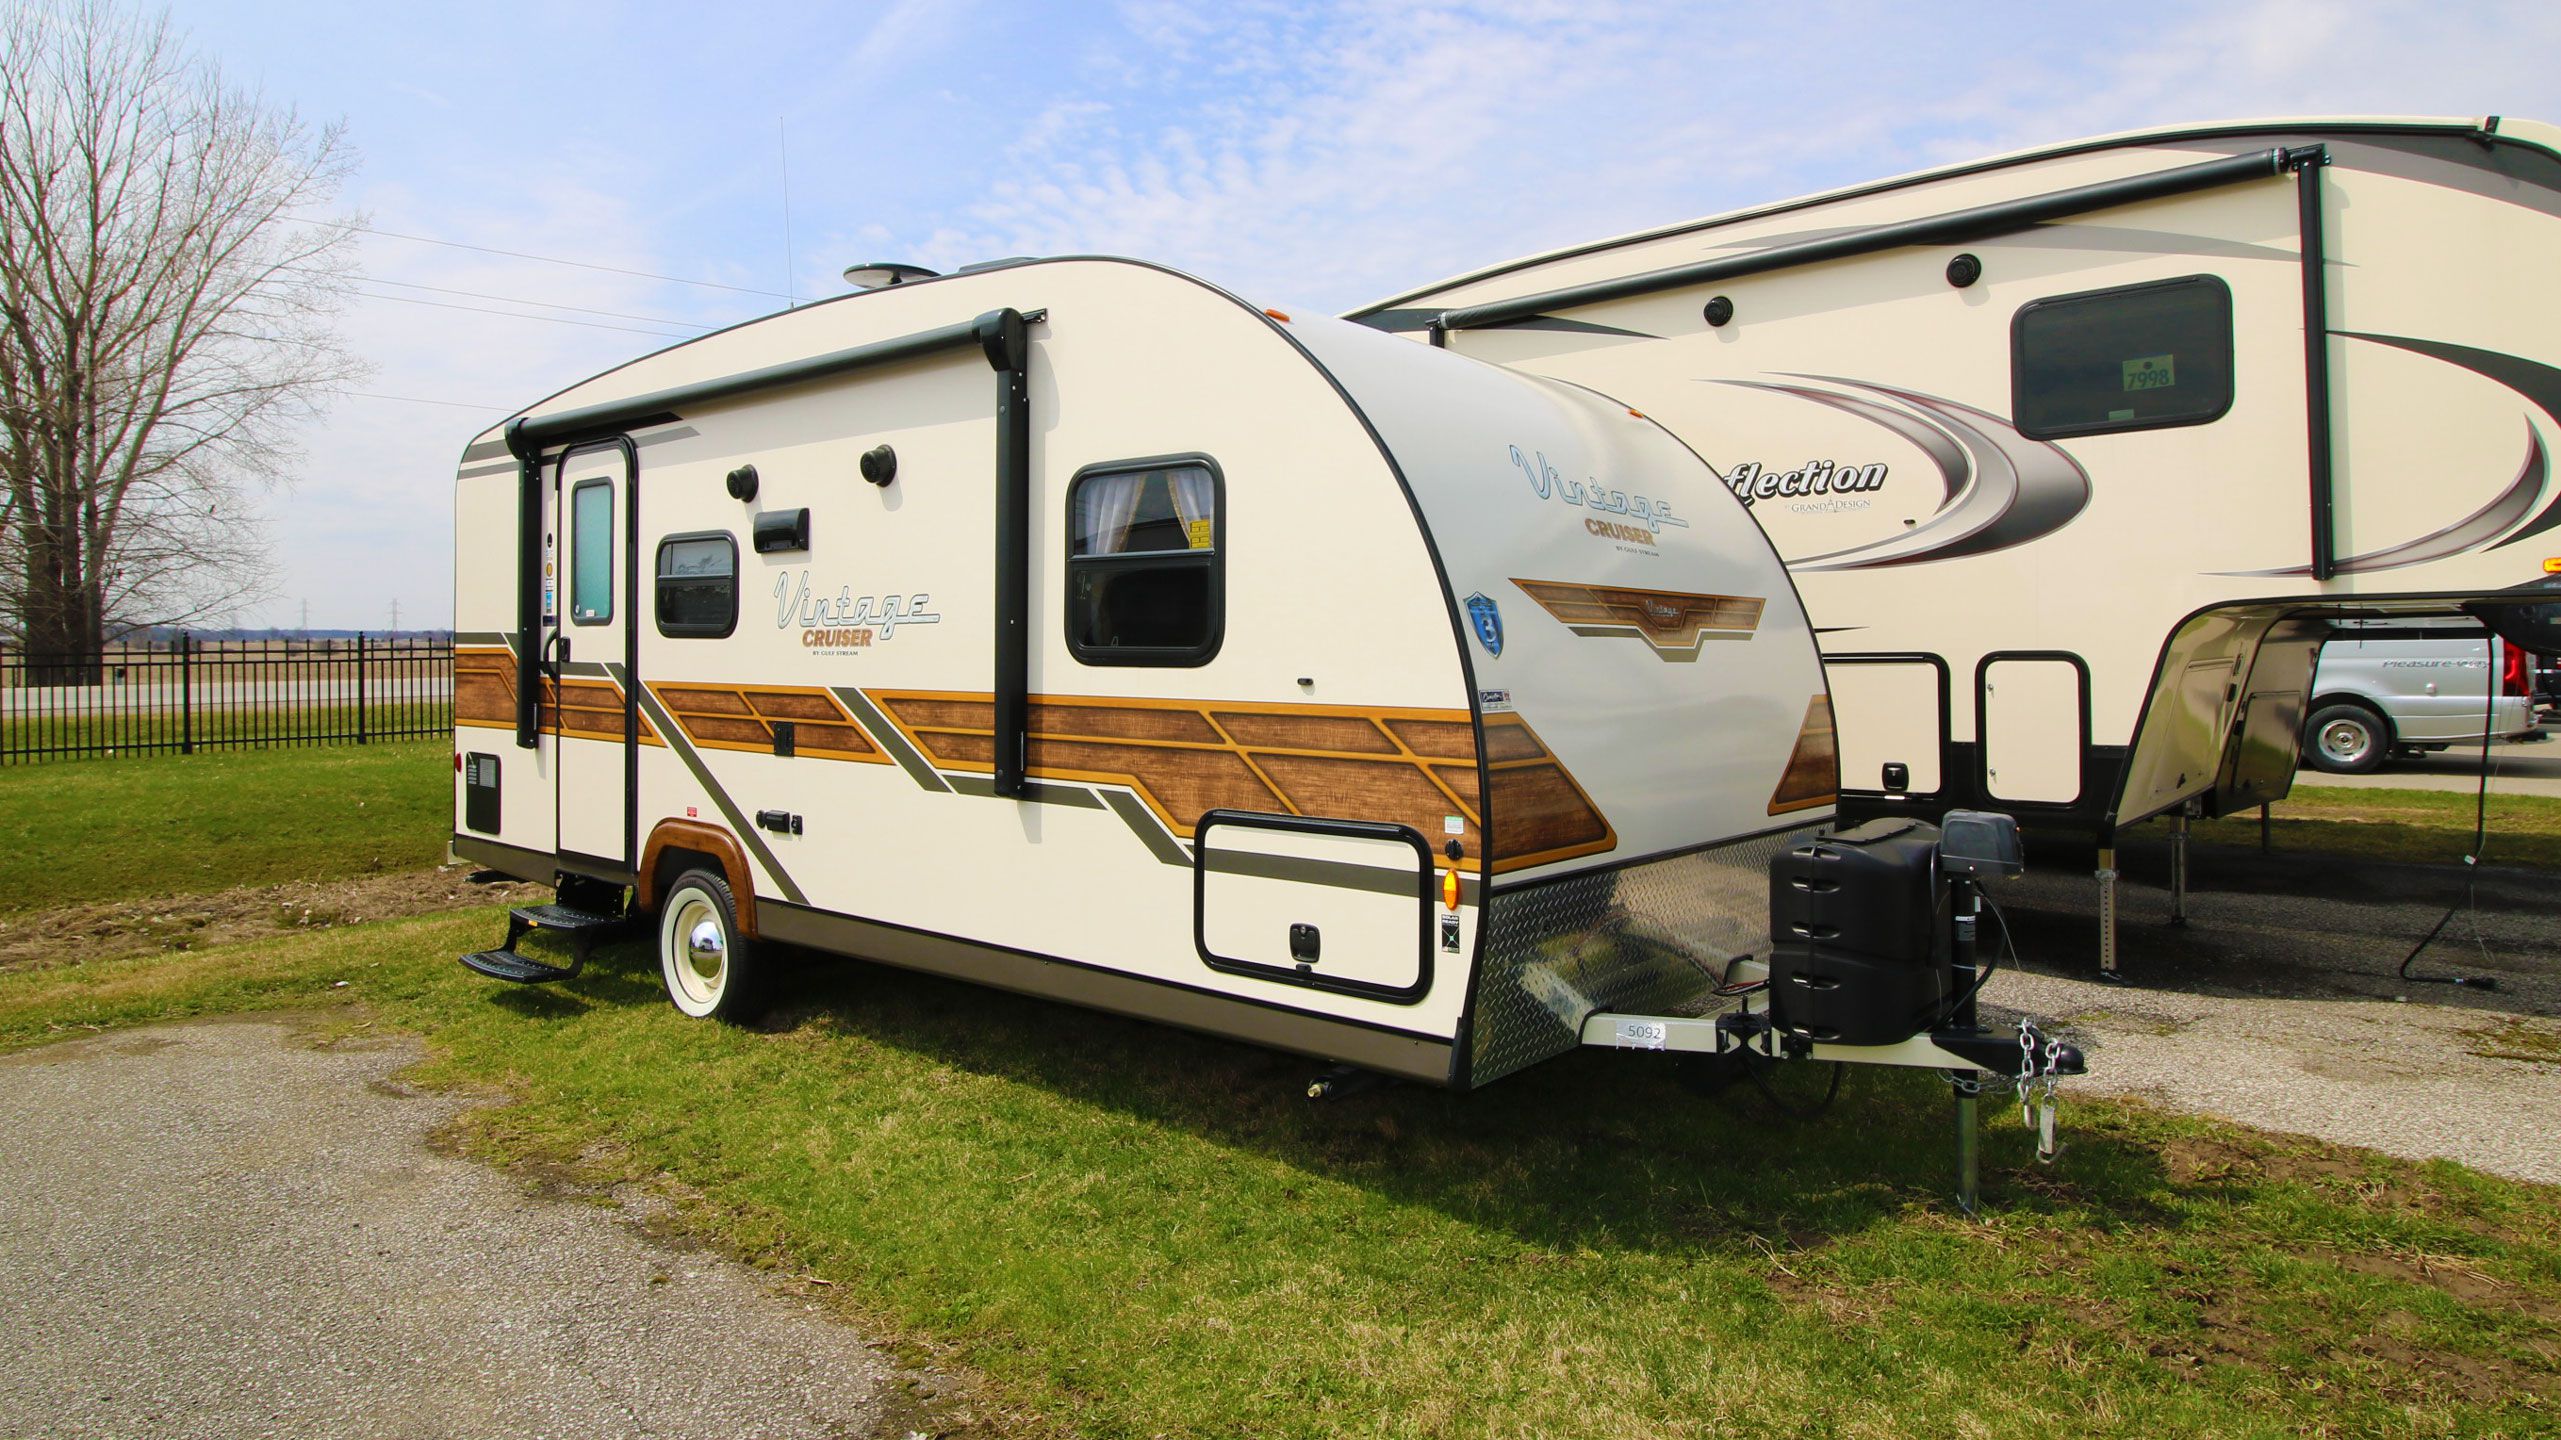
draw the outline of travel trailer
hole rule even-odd
[[[1918,815],[1986,805],[2097,841],[2103,973],[2114,973],[2114,844],[2128,825],[2251,809],[2286,793],[2296,764],[2316,655],[2335,620],[2470,614],[2500,628],[2561,563],[2561,492],[2561,129],[2490,120],[2288,120],[2161,129],[2036,149],[1537,255],[1402,294],[1350,317],[1386,332],[1589,388],[1661,421],[1708,461],[1786,556],[1821,637],[1838,721],[1844,815]],[[1517,488],[1571,500],[1596,482],[1576,461],[1523,446]],[[2550,630],[2508,637],[2551,649]]]
[[[1128,260],[1008,262],[813,303],[670,348],[578,384],[477,438],[457,471],[457,853],[564,892],[470,964],[521,981],[574,974],[516,947],[542,929],[579,943],[629,911],[654,915],[667,990],[689,1015],[735,1014],[772,975],[772,941],[853,954],[1198,1028],[1437,1085],[1475,1086],[1577,1044],[1592,1013],[1697,1000],[1768,949],[1767,862],[1830,815],[1835,777],[1823,673],[1799,602],[1769,543],[1711,472],[1657,424],[1579,389],[1419,348],[1337,320],[1263,312],[1194,279]],[[1520,486],[1514,457],[1535,454],[1610,482],[1572,500]]]

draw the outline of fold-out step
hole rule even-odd
[[[572,978],[583,969],[590,947],[599,939],[612,937],[625,923],[625,915],[587,910],[559,903],[545,903],[512,908],[507,937],[499,948],[466,954],[459,959],[467,968],[494,978],[522,983],[542,983]],[[517,953],[516,946],[527,934],[544,930],[567,938],[572,951],[571,963],[564,967]]]
[[[465,954],[459,961],[468,968],[494,978],[523,983],[541,983],[569,978],[578,972],[576,965],[566,967],[556,966],[503,948]]]

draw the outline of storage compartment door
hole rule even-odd
[[[1195,844],[1196,941],[1202,961],[1215,971],[1406,1004],[1427,994],[1432,980],[1435,868],[1426,840],[1407,826],[1213,810],[1198,823]]]
[[[2081,760],[2088,740],[2086,684],[2079,662],[2065,657],[1989,657],[1981,669],[1979,712],[1986,793],[1998,802],[2069,805],[2081,797]]]
[[[1930,796],[1940,791],[1947,702],[1944,665],[1926,658],[1865,658],[1844,656],[1827,659],[1826,672],[1835,714],[1843,790]]]

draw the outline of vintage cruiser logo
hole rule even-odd
[[[1587,532],[1600,538],[1652,548],[1662,527],[1688,528],[1688,522],[1674,514],[1670,503],[1608,488],[1595,477],[1579,481],[1563,476],[1541,452],[1524,452],[1519,446],[1510,446],[1509,461],[1526,476],[1534,493],[1540,498],[1594,512],[1583,521]]]
[[[818,650],[856,650],[891,640],[901,627],[938,623],[941,617],[930,609],[930,594],[922,592],[906,595],[856,596],[847,585],[834,597],[813,594],[808,570],[777,577],[774,593],[778,603],[777,628],[800,628],[803,647]]]

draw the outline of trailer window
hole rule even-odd
[[[1090,468],[1070,483],[1067,627],[1071,652],[1089,664],[1191,666],[1206,663],[1218,650],[1223,628],[1221,477],[1203,457]]]
[[[2020,432],[2039,439],[2207,423],[2226,413],[2233,399],[2233,323],[2230,290],[2218,277],[2200,275],[2137,286],[2041,299],[2020,308],[2013,323],[2013,411]]]
[[[581,481],[572,490],[570,552],[572,569],[571,618],[576,625],[608,624],[613,617],[613,492],[610,480]]]
[[[737,613],[737,546],[730,534],[714,532],[705,534],[669,536],[658,545],[656,566],[656,603],[658,632],[668,637],[725,637],[733,632]]]

